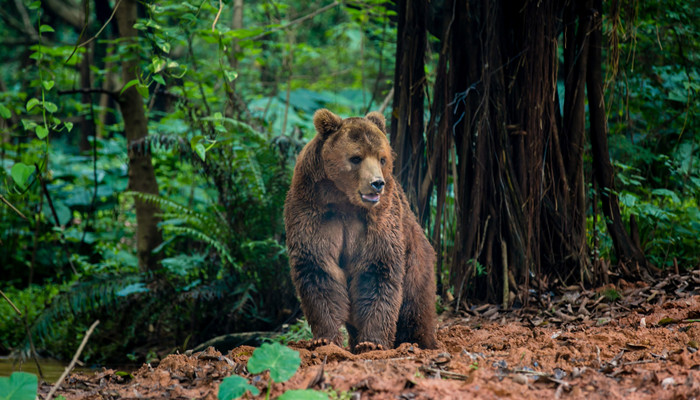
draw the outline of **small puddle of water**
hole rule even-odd
[[[14,372],[20,371],[32,373],[38,375],[37,368],[33,360],[28,360],[21,364],[7,357],[0,357],[0,376],[8,377]],[[57,360],[44,358],[39,360],[40,364],[45,380],[50,383],[55,383],[64,371],[68,364]],[[90,373],[94,371],[93,369],[77,367],[72,371],[75,372]]]

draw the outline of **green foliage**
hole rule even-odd
[[[232,26],[233,4],[225,2],[215,26],[218,2],[167,1],[140,4],[137,41],[127,42],[117,37],[113,21],[103,28],[91,7],[86,35],[101,34],[87,46],[76,47],[82,32],[38,2],[26,6],[28,24],[2,24],[0,69],[0,194],[27,219],[3,203],[0,207],[0,244],[0,271],[4,290],[25,314],[38,346],[52,355],[70,358],[84,329],[97,317],[104,321],[84,353],[89,360],[155,358],[220,334],[246,329],[272,329],[287,319],[296,306],[287,264],[282,213],[295,155],[314,133],[311,118],[316,108],[327,107],[344,116],[361,115],[381,104],[393,84],[396,27],[394,5],[376,0],[339,4],[307,19],[301,19],[324,6],[298,1],[245,1],[242,28]],[[619,21],[606,21],[607,32],[619,35],[619,59],[607,69],[611,157],[616,164],[623,219],[637,222],[641,246],[655,265],[668,268],[676,260],[683,269],[700,266],[700,145],[698,118],[698,8],[687,2],[654,0],[623,8]],[[161,261],[146,273],[136,263],[136,200],[159,205],[164,243],[155,250]],[[142,94],[150,135],[142,141],[126,144],[123,120],[114,96],[133,86]],[[129,155],[151,154],[159,188],[157,195],[127,193]],[[0,302],[0,353],[26,352],[28,342],[15,314]],[[457,222],[452,176],[448,176],[441,255],[447,269]],[[613,257],[602,214],[594,215],[592,200],[588,220],[590,246],[599,256]],[[308,324],[299,321],[277,340],[284,342],[309,338]],[[138,62],[138,79],[120,83],[120,66],[127,57]],[[483,276],[489,267],[475,262],[474,275]],[[10,7],[8,19],[24,20]],[[427,64],[428,79],[434,79],[434,66]],[[95,94],[73,89],[99,89]],[[431,216],[437,216],[434,197]]]
[[[328,399],[333,400],[351,400],[355,398],[354,393],[353,391],[338,391],[331,388],[330,388],[325,391],[328,395]]]
[[[618,171],[618,190],[623,216],[629,223],[634,216],[639,228],[640,243],[650,261],[658,267],[667,268],[673,265],[674,257],[681,268],[690,269],[700,266],[700,242],[696,239],[700,224],[700,125],[696,116],[700,111],[700,68],[700,35],[695,22],[700,16],[697,8],[683,1],[648,1],[630,7],[622,6],[620,20],[609,20],[608,31],[620,41],[616,52],[610,52],[612,62],[608,69],[608,99],[610,130],[610,152]],[[602,235],[601,254],[606,256],[612,243]],[[594,226],[589,222],[589,229],[599,229],[605,221],[599,220]]]
[[[257,374],[269,370],[270,376],[270,381],[266,398],[270,397],[270,390],[273,382],[281,383],[290,379],[297,371],[301,363],[300,357],[298,352],[278,343],[265,343],[254,351],[247,364],[247,368],[250,373]],[[256,396],[260,393],[255,386],[249,384],[247,379],[234,375],[224,379],[219,387],[218,398],[222,400],[226,400],[238,398],[244,395],[247,390]],[[278,399],[299,400],[328,400],[326,393],[308,390],[288,390]]]
[[[219,400],[230,400],[238,398],[244,395],[248,391],[255,396],[259,395],[259,390],[254,386],[248,383],[246,379],[237,375],[235,375],[224,378],[219,387],[217,396]]]
[[[277,398],[280,400],[328,400],[329,398],[326,393],[316,391],[308,389],[304,389],[300,390],[291,390],[287,391]]]
[[[0,377],[0,400],[33,400],[37,397],[38,380],[37,376],[33,374],[22,372],[13,372],[10,377]]]
[[[276,382],[285,382],[295,374],[301,363],[299,353],[285,346],[278,343],[265,343],[254,351],[252,357],[249,359],[247,367],[249,372],[256,374],[269,370],[271,379]]]
[[[34,321],[42,312],[51,299],[60,292],[62,285],[47,283],[43,285],[34,285],[21,289],[10,286],[5,286],[1,288],[6,295],[18,308],[22,312],[24,317],[29,321]],[[24,342],[26,334],[20,318],[7,302],[3,301],[0,304],[0,351],[7,352],[11,349],[19,346]]]
[[[614,288],[605,288],[601,293],[602,296],[609,302],[613,302],[621,298],[621,296],[619,292]]]
[[[313,335],[310,326],[305,318],[299,318],[294,324],[287,326],[282,326],[285,328],[285,332],[279,335],[272,339],[272,340],[283,344],[287,344],[291,342],[296,342],[302,340],[309,340],[313,338]]]

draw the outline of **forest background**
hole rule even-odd
[[[0,9],[0,177],[0,290],[23,312],[21,316],[0,300],[0,354],[28,355],[32,344],[41,354],[68,359],[95,318],[102,320],[82,358],[92,363],[154,360],[229,332],[278,330],[301,317],[289,277],[281,212],[297,152],[314,134],[311,121],[314,110],[324,106],[345,117],[380,109],[388,118],[397,174],[439,257],[436,273],[439,286],[437,308],[455,310],[485,301],[521,308],[531,296],[546,296],[564,285],[598,286],[700,268],[700,130],[698,124],[699,11],[691,1],[568,1],[520,2],[518,7],[477,2],[419,1],[165,1],[13,0]]]

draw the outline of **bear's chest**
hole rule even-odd
[[[345,214],[331,213],[326,220],[326,227],[333,231],[332,237],[336,243],[333,247],[339,250],[336,255],[338,266],[350,273],[357,261],[365,257],[364,253],[367,246],[367,227],[366,221],[359,216],[351,214]]]

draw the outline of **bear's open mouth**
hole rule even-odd
[[[380,198],[380,194],[364,194],[360,193],[363,201],[368,202],[374,203],[378,202]]]

